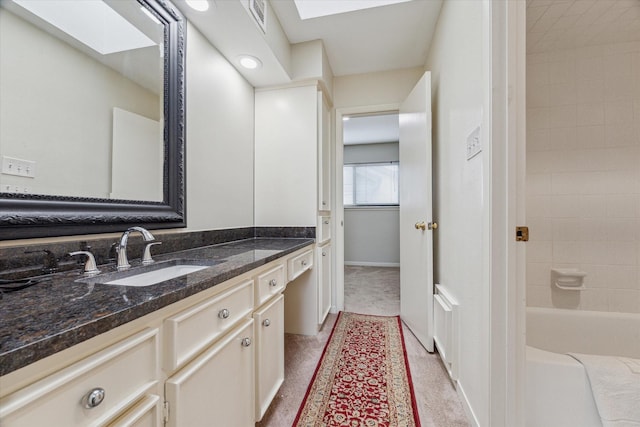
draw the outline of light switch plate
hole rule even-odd
[[[475,156],[482,151],[482,146],[480,136],[480,125],[471,132],[467,138],[466,144],[467,160],[469,160]]]
[[[2,174],[20,176],[22,177],[35,178],[35,168],[36,162],[32,161],[3,156],[2,159]]]

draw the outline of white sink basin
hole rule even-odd
[[[112,285],[118,285],[138,287],[142,287],[149,286],[168,280],[204,269],[209,268],[209,266],[197,265],[180,264],[176,265],[173,265],[147,272],[137,274],[106,282],[103,284]]]

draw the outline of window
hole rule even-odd
[[[399,201],[398,182],[399,166],[397,162],[391,162],[389,163],[361,164],[354,164],[344,165],[343,169],[344,179],[343,177],[344,187],[343,197],[345,205],[398,205]]]

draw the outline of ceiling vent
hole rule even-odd
[[[253,16],[260,27],[265,34],[266,31],[267,0],[249,0],[249,8]]]

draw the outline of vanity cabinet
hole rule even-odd
[[[284,295],[280,295],[253,314],[255,330],[256,372],[256,404],[255,411],[256,421],[261,420],[284,380]]]
[[[51,425],[56,426],[194,426],[215,425],[240,427],[253,426],[256,420],[261,419],[284,380],[284,362],[285,298],[283,293],[287,287],[307,289],[309,274],[304,275],[314,264],[314,244],[304,248],[142,317],[12,373],[1,379],[0,420],[3,427]],[[288,283],[291,276],[296,281]]]
[[[246,319],[235,329],[166,381],[165,388],[169,411],[169,416],[166,425],[175,427],[216,425],[225,426],[252,426],[254,422],[254,342],[253,319]]]

